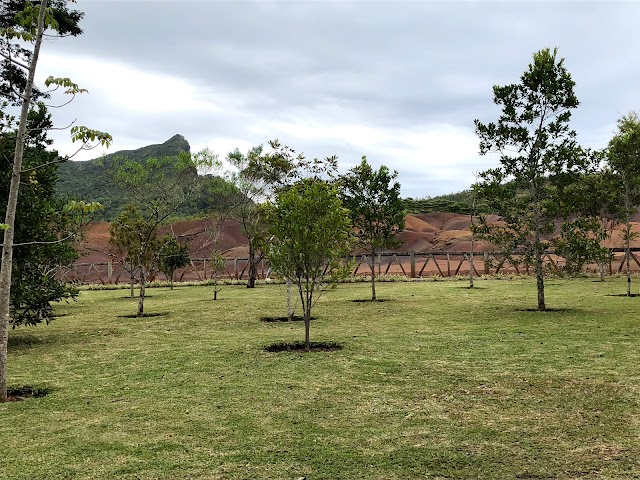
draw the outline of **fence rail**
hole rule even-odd
[[[438,277],[467,275],[472,267],[476,275],[521,274],[530,274],[529,269],[515,261],[511,262],[508,257],[499,252],[474,252],[472,265],[470,252],[437,252],[411,252],[407,253],[391,252],[380,253],[374,257],[364,254],[347,256],[354,262],[353,275],[370,275],[372,267],[376,275],[402,275],[413,278]],[[60,268],[59,277],[64,280],[82,284],[114,284],[131,282],[131,274],[125,263],[105,258],[105,262],[83,263],[76,263],[70,266]],[[192,259],[188,266],[177,271],[174,276],[174,281],[203,281],[211,278],[211,268],[208,258]],[[234,280],[245,280],[248,275],[248,258],[228,258],[222,278]],[[623,249],[611,249],[612,256],[608,266],[608,274],[624,271],[626,256]],[[561,272],[566,264],[565,259],[552,253],[544,253],[545,268],[553,272]],[[640,271],[640,248],[633,248],[630,253],[629,261],[634,272]],[[258,278],[267,278],[271,273],[267,260],[261,260],[258,267]],[[598,272],[597,264],[589,264],[584,269],[591,272]],[[168,280],[161,272],[150,279]]]

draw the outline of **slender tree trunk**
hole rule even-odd
[[[138,305],[138,309],[137,316],[141,318],[144,314],[144,302],[145,296],[146,278],[144,268],[140,268],[140,291]]]
[[[131,262],[130,267],[130,298],[134,298],[135,297],[134,286],[135,283],[134,272],[133,262]]]
[[[377,300],[375,282],[375,251],[372,252],[370,267],[371,269],[371,276],[372,296],[372,302],[378,301]]]
[[[470,264],[469,277],[469,288],[474,288],[474,246],[475,236],[473,231],[474,223],[474,216],[476,205],[476,201],[475,194],[474,192],[472,199],[472,203],[470,215],[471,242],[470,256],[469,260]],[[477,173],[476,175],[476,184],[477,182]]]
[[[218,300],[217,299],[217,285],[214,285],[214,301]]]
[[[626,266],[627,288],[626,294],[628,297],[632,297],[631,290],[631,279],[630,258],[631,254],[630,249],[630,242],[631,226],[629,221],[626,226],[626,233],[625,250]]]
[[[3,250],[0,271],[0,402],[7,402],[7,366],[8,328],[10,321],[10,305],[13,247],[15,221],[26,133],[26,124],[31,100],[36,68],[44,30],[44,20],[47,1],[41,0],[34,49],[29,66],[27,82],[24,90],[15,148],[12,175],[5,219],[5,224],[9,227],[4,232]]]
[[[255,249],[254,242],[250,240],[249,245],[249,268],[248,277],[247,288],[255,288],[255,283],[257,275],[257,263],[255,257]]]
[[[311,313],[309,305],[305,310],[304,316],[305,330],[305,347],[307,351],[310,351],[310,321]]]
[[[535,268],[537,284],[538,311],[546,311],[545,299],[544,284],[543,267],[541,246],[538,243],[535,248]]]
[[[293,320],[294,312],[292,304],[292,281],[287,276],[286,281],[286,292],[287,314],[287,318],[288,322]]]
[[[173,290],[173,282],[174,272],[171,272],[170,277],[170,290]]]

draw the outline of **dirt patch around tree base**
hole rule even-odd
[[[23,401],[29,398],[40,398],[46,396],[49,392],[49,390],[45,388],[41,388],[30,386],[24,386],[18,388],[8,389],[7,393],[8,398],[7,402],[14,402]]]
[[[265,351],[274,353],[279,352],[306,352],[307,350],[304,342],[297,342],[287,343],[283,342],[270,345],[264,348]],[[309,351],[314,352],[322,352],[337,351],[343,348],[341,344],[334,342],[310,342],[310,347]]]

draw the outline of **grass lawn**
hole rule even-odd
[[[259,317],[285,315],[283,286],[259,286],[253,291],[240,286],[223,288],[220,301],[213,302],[211,286],[148,290],[147,312],[163,314],[140,319],[124,317],[136,312],[136,300],[127,298],[128,290],[82,292],[77,303],[57,307],[63,316],[50,325],[10,332],[9,381],[11,387],[27,385],[49,389],[48,396],[0,405],[0,479],[154,479],[158,478],[265,479],[525,479],[640,479],[640,298],[613,296],[625,292],[624,280],[551,280],[547,284],[548,306],[557,310],[544,313],[525,311],[537,304],[533,280],[486,280],[470,291],[462,281],[378,284],[380,303],[353,302],[370,296],[369,284],[342,285],[326,293],[315,308],[310,340],[342,343],[341,351],[304,353],[263,351],[268,344],[304,339],[303,323],[265,323]]]

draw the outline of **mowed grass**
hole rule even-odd
[[[148,290],[147,311],[163,315],[139,319],[122,317],[135,313],[136,300],[127,298],[128,291],[82,291],[77,303],[56,307],[64,315],[49,326],[17,329],[10,334],[9,377],[11,386],[31,385],[51,390],[46,397],[0,405],[0,479],[96,478],[101,479],[298,479],[530,479],[640,478],[640,299],[614,296],[625,291],[623,280],[551,280],[547,283],[548,306],[558,310],[544,313],[525,311],[536,305],[534,281],[480,280],[472,291],[462,281],[379,284],[380,303],[353,302],[371,295],[368,284],[341,285],[325,294],[315,308],[310,339],[343,344],[341,351],[309,353],[267,353],[262,349],[271,343],[303,340],[303,323],[264,323],[258,318],[285,314],[283,286],[226,287],[214,303],[210,286]]]

